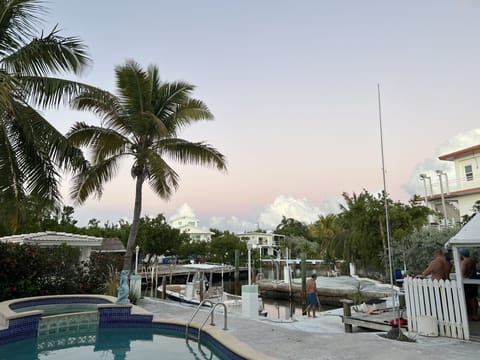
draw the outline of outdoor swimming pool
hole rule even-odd
[[[174,330],[150,328],[123,328],[107,329],[97,328],[93,331],[80,331],[52,334],[32,339],[19,341],[5,345],[0,346],[0,360],[46,359],[50,360],[61,359],[75,360],[80,359],[126,359],[130,360],[139,359],[152,359],[156,358],[181,360],[186,359],[233,359],[232,354],[222,353],[217,343],[206,337],[200,348],[195,340],[186,342],[185,337],[177,337],[182,333]]]
[[[209,326],[201,332],[201,345],[198,344],[199,330],[194,326],[188,327],[189,341],[185,339],[186,321],[153,320],[153,314],[139,307],[129,304],[114,304],[115,298],[102,295],[61,295],[8,300],[0,303],[0,360],[21,359],[138,359],[239,359],[252,358],[252,349],[245,349],[244,345],[225,335],[224,329]]]

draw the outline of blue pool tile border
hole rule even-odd
[[[9,321],[9,327],[6,329],[0,330],[0,345],[6,344],[12,342],[36,337],[38,332],[38,325],[41,317],[40,313],[36,315],[33,315],[11,319]]]
[[[213,346],[215,348],[222,354],[233,360],[245,360],[245,358],[239,355],[235,352],[218,341],[207,332],[202,332],[201,337],[201,343]],[[185,333],[186,325],[168,323],[166,322],[154,322],[151,326],[155,329],[172,332],[175,336],[180,337],[184,337]],[[194,337],[198,337],[198,329],[193,327],[189,327],[188,331],[190,336]]]
[[[131,314],[131,306],[114,306],[110,307],[106,305],[101,305],[103,306],[98,308],[99,316],[99,327],[102,328],[129,327],[147,328],[152,327],[153,314]]]

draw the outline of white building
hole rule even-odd
[[[272,233],[267,233],[256,231],[249,232],[239,233],[235,234],[242,240],[251,245],[253,249],[260,249],[260,254],[262,257],[271,256],[277,256],[281,241],[284,240],[285,237],[286,236]]]
[[[474,146],[439,156],[440,160],[453,162],[454,168],[454,178],[448,176],[446,172],[437,170],[433,176],[427,176],[427,174],[420,174],[420,178],[423,183],[425,191],[424,199],[427,206],[436,211],[447,219],[447,224],[454,224],[460,222],[463,215],[471,215],[473,212],[472,208],[476,202],[480,200],[480,145]]]
[[[43,232],[6,236],[0,238],[0,242],[4,242],[22,244],[33,244],[44,247],[58,246],[65,244],[74,247],[80,247],[80,261],[85,261],[89,259],[92,251],[99,251],[102,249],[102,245],[104,238],[90,236],[84,235],[49,231]]]
[[[180,216],[171,219],[169,225],[173,228],[180,230],[181,232],[189,235],[192,241],[201,241],[206,242],[210,241],[212,236],[214,233],[206,229],[199,227],[199,223],[196,217],[190,216]]]

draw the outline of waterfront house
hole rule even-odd
[[[285,239],[284,235],[275,234],[270,232],[271,233],[267,233],[258,231],[254,231],[250,232],[238,233],[236,235],[243,241],[247,243],[247,245],[251,245],[252,249],[260,249],[260,256],[263,257],[272,256],[277,257],[280,248],[281,242]]]
[[[179,216],[171,219],[169,225],[173,228],[180,230],[180,232],[185,233],[189,235],[191,241],[203,242],[207,242],[211,241],[211,238],[214,233],[210,231],[199,226],[199,222],[198,219],[192,216]]]
[[[452,173],[438,170],[430,174],[420,174],[420,179],[423,183],[425,196],[422,198],[427,206],[431,208],[441,215],[441,219],[435,221],[441,223],[444,218],[447,225],[451,225],[458,224],[465,215],[470,216],[473,212],[473,208],[476,202],[480,200],[480,145],[476,145],[471,147],[466,148],[450,153],[439,156],[439,160],[453,162],[454,172],[452,177]]]

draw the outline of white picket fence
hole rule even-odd
[[[419,328],[419,321],[421,317],[428,316],[435,318],[438,324],[438,334],[442,336],[468,340],[470,339],[469,328],[463,287],[454,280],[440,281],[428,279],[418,279],[410,277],[404,279],[405,300],[408,323],[408,330],[414,332],[418,332]]]

